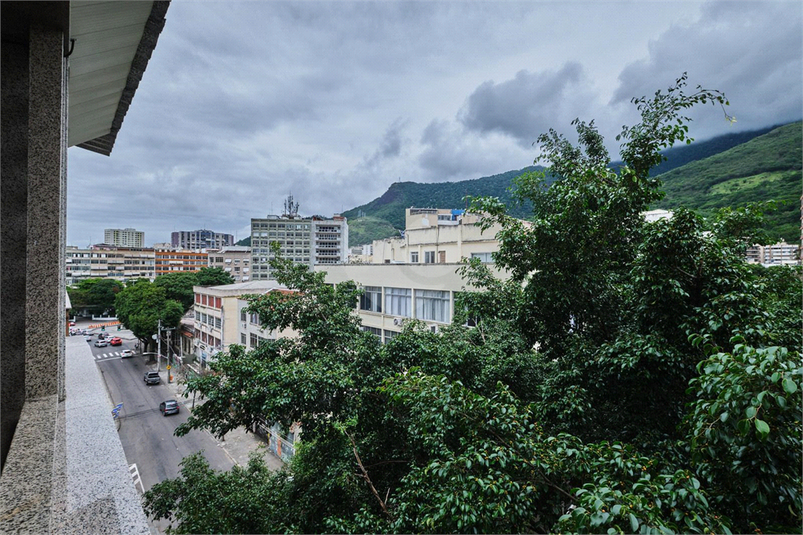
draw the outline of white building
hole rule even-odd
[[[144,248],[144,231],[138,231],[132,228],[127,228],[125,229],[104,229],[104,243],[118,247]]]
[[[97,246],[86,249],[80,249],[74,246],[67,246],[65,254],[66,272],[66,285],[72,285],[89,278],[111,278],[123,282],[140,278],[154,279],[156,275],[155,270],[155,251],[150,249]]]
[[[210,249],[207,251],[208,257],[208,267],[213,268],[220,268],[230,275],[234,279],[235,283],[248,282],[251,278],[251,248],[247,246],[232,246],[219,249]]]
[[[406,227],[403,237],[375,240],[371,247],[370,263],[385,263],[456,263],[465,258],[479,257],[484,262],[491,262],[491,253],[499,250],[499,243],[495,236],[502,229],[497,224],[483,232],[477,224],[480,220],[481,215],[460,210],[423,208],[407,208],[406,213]],[[365,261],[365,253],[360,259]]]
[[[193,287],[195,295],[193,335],[194,352],[202,367],[219,352],[227,350],[233,344],[247,345],[251,350],[263,339],[274,339],[280,337],[290,337],[298,334],[291,330],[279,332],[264,332],[261,328],[257,317],[244,316],[247,302],[242,296],[252,294],[263,294],[273,291],[286,291],[286,287],[272,280],[267,281],[255,281],[210,287],[197,286]],[[256,337],[253,344],[244,342],[251,342],[252,335]]]
[[[758,245],[749,247],[746,252],[746,258],[748,263],[759,263],[766,266],[787,265],[795,265],[800,263],[800,249],[798,245],[794,244],[788,244],[784,241],[771,245],[764,246]]]
[[[330,220],[317,217],[304,218],[293,215],[278,216],[270,215],[265,218],[251,218],[251,268],[253,273],[252,280],[273,280],[273,272],[268,263],[274,256],[270,244],[274,242],[279,243],[281,256],[297,263],[309,265],[342,263],[348,261],[348,226],[346,218],[336,215]]]
[[[401,331],[406,320],[415,319],[423,321],[435,332],[442,326],[452,323],[455,295],[460,291],[473,289],[456,272],[463,264],[456,263],[416,264],[388,263],[374,264],[344,264],[328,266],[316,266],[315,270],[326,272],[326,283],[337,283],[352,280],[362,286],[365,292],[358,304],[358,312],[362,320],[364,330],[371,332],[386,342]],[[488,266],[498,278],[506,278],[506,274],[492,266]]]

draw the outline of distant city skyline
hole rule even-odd
[[[692,111],[691,135],[698,139],[798,120],[803,116],[803,5],[795,1],[733,2],[458,2],[204,2],[172,2],[165,26],[110,158],[72,147],[69,155],[67,244],[82,246],[101,241],[104,228],[136,228],[145,231],[146,244],[169,242],[172,231],[207,228],[242,239],[250,235],[250,220],[281,211],[282,202],[291,192],[300,204],[300,213],[330,216],[375,199],[395,181],[438,182],[479,178],[531,165],[537,154],[532,142],[551,127],[573,138],[570,122],[577,117],[597,124],[616,160],[615,134],[638,118],[629,98],[665,89],[684,72],[688,72],[690,92],[699,84],[724,91],[737,122],[730,125],[719,108],[704,105]]]

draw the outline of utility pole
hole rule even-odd
[[[161,328],[161,319],[158,320],[157,342],[158,346],[157,351],[157,372],[160,371],[160,360],[162,356],[161,353],[161,333],[164,331],[172,331],[176,328]],[[170,366],[169,361],[167,365],[168,375],[168,383],[171,379]],[[170,348],[169,343],[168,344],[168,353]]]

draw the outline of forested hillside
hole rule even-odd
[[[767,214],[767,229],[773,239],[783,238],[790,243],[800,238],[800,227],[801,165],[803,161],[801,146],[801,121],[776,128],[752,140],[710,157],[684,165],[658,176],[663,180],[666,197],[653,206],[660,208],[670,208],[684,207],[693,209],[707,215],[717,208],[728,206],[737,207],[749,202],[774,200],[780,202],[777,210]]]
[[[661,152],[667,159],[651,171],[651,176],[661,176],[667,196],[653,208],[672,208],[683,206],[708,214],[715,208],[741,205],[753,201],[776,200],[786,203],[775,212],[768,215],[768,230],[772,236],[792,241],[799,235],[799,205],[801,178],[801,122],[787,125],[725,135],[708,140],[671,148]],[[536,166],[491,176],[456,182],[428,183],[396,182],[379,198],[345,212],[350,228],[358,228],[357,232],[350,232],[350,246],[359,245],[397,234],[397,229],[404,229],[404,209],[412,206],[423,207],[456,208],[465,205],[464,196],[496,196],[509,206],[509,213],[516,217],[526,217],[530,212],[530,206],[511,206],[510,186],[513,179],[525,172],[542,168]],[[361,224],[358,215],[374,218]],[[617,169],[622,162],[613,162],[610,167]],[[385,220],[390,225],[381,225],[378,220]]]

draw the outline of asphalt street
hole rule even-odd
[[[113,327],[106,334],[123,338],[123,346],[96,347],[94,343],[100,330],[96,328],[89,344],[113,402],[124,404],[119,413],[119,436],[129,465],[136,465],[142,486],[140,490],[146,491],[158,482],[179,476],[181,459],[201,450],[212,468],[219,470],[230,470],[235,464],[217,440],[205,431],[193,431],[182,437],[176,437],[173,433],[179,424],[187,420],[189,412],[183,403],[187,400],[175,396],[164,382],[156,385],[145,385],[144,372],[156,369],[156,364],[147,364],[147,357],[135,353],[135,357],[121,358],[118,353],[124,349],[133,349],[136,341],[128,331],[117,331]],[[159,410],[159,403],[175,398],[180,404],[180,413],[164,417]],[[167,523],[153,523],[153,528],[163,531]],[[104,406],[98,410],[108,410]]]

